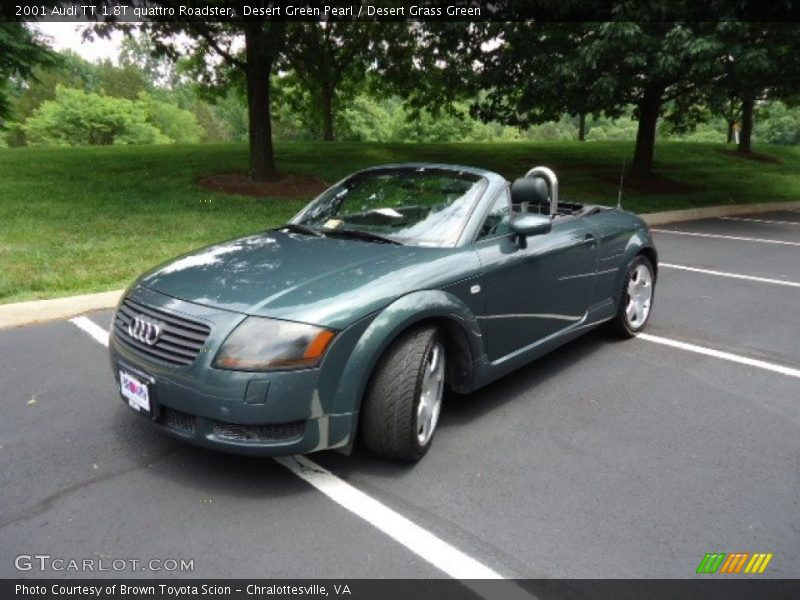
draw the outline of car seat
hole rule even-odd
[[[510,188],[512,208],[513,212],[535,212],[541,214],[549,214],[550,208],[550,191],[547,183],[542,177],[523,177],[515,179]]]

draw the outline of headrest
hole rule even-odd
[[[539,177],[522,177],[515,180],[512,184],[510,190],[512,204],[520,204],[524,202],[532,204],[549,204],[549,188],[547,182],[543,179]]]

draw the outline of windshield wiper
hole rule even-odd
[[[390,237],[367,231],[352,229],[332,229],[324,231],[327,236],[336,236],[356,238],[371,241],[396,245],[403,245],[401,242]]]
[[[292,232],[297,233],[305,234],[317,237],[325,237],[325,234],[320,231],[304,225],[296,223],[286,223],[278,228],[278,230],[288,230]]]

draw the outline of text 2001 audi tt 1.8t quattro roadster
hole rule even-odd
[[[460,394],[475,390],[602,323],[621,336],[633,336],[643,329],[651,311],[658,259],[650,232],[642,219],[618,208],[559,202],[557,176],[549,169],[538,166],[511,184],[496,173],[474,168],[433,164],[399,164],[362,170],[332,186],[283,227],[218,244],[186,255],[144,274],[128,289],[116,311],[110,337],[110,362],[125,402],[169,433],[195,444],[240,453],[266,455],[303,453],[330,448],[350,448],[358,441],[379,455],[409,461],[421,459],[432,443],[446,387]]]

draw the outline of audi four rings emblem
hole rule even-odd
[[[142,315],[138,315],[131,320],[128,326],[128,332],[131,337],[150,346],[154,345],[159,339],[161,332],[161,325],[148,319]]]

